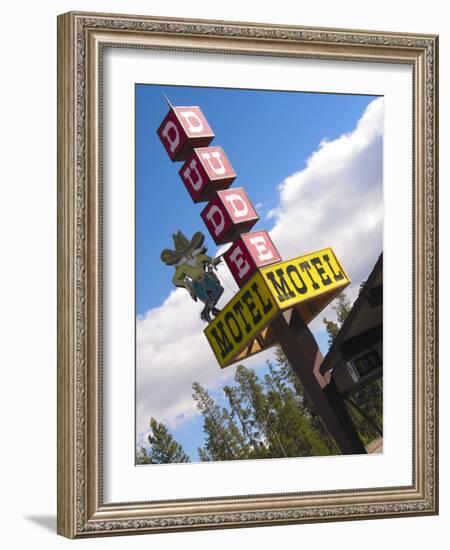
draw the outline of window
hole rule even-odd
[[[374,350],[369,352],[362,356],[354,359],[351,362],[354,367],[358,373],[360,377],[364,376],[376,368],[382,365],[382,361],[380,356],[378,352]]]

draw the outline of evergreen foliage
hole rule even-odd
[[[182,445],[176,441],[170,433],[168,429],[163,423],[159,423],[155,418],[151,418],[150,423],[151,432],[148,437],[150,447],[148,450],[144,447],[140,447],[137,452],[136,457],[137,464],[154,464],[177,463],[183,463],[191,461],[184,451]]]
[[[352,305],[345,292],[341,292],[333,301],[331,307],[335,311],[337,318],[337,323],[328,319],[324,317],[322,322],[325,324],[326,330],[328,334],[328,345],[331,346],[345,320],[349,313],[351,309]]]
[[[290,366],[281,348],[277,346],[275,350],[275,361],[267,363],[267,372],[261,377],[253,370],[240,365],[236,369],[233,383],[223,386],[223,399],[215,399],[197,381],[192,384],[192,396],[203,419],[204,445],[197,450],[200,461],[211,461],[312,456],[339,454],[339,450],[323,425],[301,383]],[[382,434],[382,381],[378,380],[347,398],[347,407],[364,442],[369,442]],[[165,425],[152,418],[150,422],[149,448],[141,447],[136,451],[136,463],[141,464],[153,464],[189,462],[189,458],[184,451],[182,445],[175,440]],[[335,300],[332,306],[336,314],[337,322],[324,319],[330,346],[351,309],[351,303],[343,291]]]
[[[205,445],[198,450],[200,460],[219,460],[273,458],[328,455],[338,453],[336,446],[313,411],[311,405],[295,375],[290,368],[280,348],[277,348],[275,364],[268,363],[268,372],[262,377],[258,377],[254,370],[239,365],[236,370],[233,385],[226,385],[223,389],[228,408],[221,408],[200,384],[193,383],[194,398],[203,416],[203,424],[205,436]]]
[[[151,462],[147,449],[145,447],[141,446],[136,451],[136,464],[140,465],[144,465],[152,463]]]

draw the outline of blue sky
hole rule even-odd
[[[214,255],[217,250],[199,215],[206,203],[193,203],[178,174],[181,164],[170,160],[155,132],[169,109],[163,94],[167,95],[173,105],[199,105],[216,136],[211,145],[222,145],[237,174],[234,186],[243,186],[262,218],[254,228],[269,230],[284,259],[319,249],[322,242],[315,237],[318,231],[327,239],[325,246],[346,248],[342,243],[349,241],[341,223],[359,225],[361,206],[346,208],[355,201],[377,201],[377,213],[382,199],[378,135],[372,128],[381,123],[368,122],[357,134],[355,129],[370,104],[375,104],[373,96],[141,85],[136,85],[136,308],[138,328],[137,349],[137,439],[143,441],[150,414],[167,423],[190,456],[196,459],[196,448],[202,444],[202,422],[188,402],[189,363],[198,359],[188,348],[203,327],[197,322],[200,306],[181,295],[181,288],[175,292],[171,282],[173,270],[161,262],[160,253],[163,248],[172,247],[172,233],[180,229],[190,238],[196,230],[205,232],[209,254]],[[328,197],[340,189],[349,195],[348,201],[335,200],[340,222],[335,231],[329,215],[322,218],[311,234],[314,219],[296,235],[286,229],[286,223],[293,220],[299,226],[319,203],[321,190],[332,181],[337,177],[336,188],[328,192]],[[193,371],[190,383],[202,377],[205,369],[209,369],[202,383],[219,397],[222,384],[230,382],[233,371],[225,372],[212,364]],[[363,216],[356,246],[367,249],[368,239],[380,234],[379,216],[370,224],[372,209]],[[369,272],[377,257],[378,244],[364,261],[355,262],[351,277],[355,284]],[[172,374],[164,379],[166,399],[155,393],[156,362],[163,369],[164,360],[174,366]],[[363,172],[369,161],[380,173],[373,181],[364,178],[351,186],[346,179]],[[176,316],[176,311],[185,316],[185,325],[196,322],[194,336],[182,347],[183,325]],[[318,320],[313,330],[322,350],[326,351],[326,335]],[[207,353],[202,340],[197,341],[199,365]],[[337,158],[345,159],[347,172],[342,172]],[[251,365],[263,370],[266,357]],[[341,146],[344,151],[339,158],[332,151]],[[175,317],[167,330],[162,329],[171,318],[173,309]],[[180,343],[177,350],[167,351],[178,339]],[[184,386],[173,378],[187,378]],[[234,284],[224,272],[229,288]],[[324,203],[324,210],[332,210],[332,205]],[[363,144],[367,133],[370,147]],[[175,327],[171,343],[170,327]]]

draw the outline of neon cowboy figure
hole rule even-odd
[[[177,287],[182,287],[186,289],[194,301],[201,300],[205,305],[200,315],[202,320],[211,322],[211,313],[214,317],[221,311],[215,307],[224,290],[215,272],[221,260],[220,258],[212,258],[204,253],[208,250],[204,245],[205,235],[199,231],[195,233],[190,242],[182,232],[178,232],[172,236],[176,250],[164,249],[161,254],[161,259],[165,264],[175,267],[175,273],[172,279],[173,284]]]

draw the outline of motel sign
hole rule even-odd
[[[285,309],[295,307],[304,321],[309,322],[332,300],[336,293],[346,287],[351,282],[330,247],[315,253],[295,258],[286,262],[278,262],[260,269],[241,289],[205,329],[205,334],[215,354],[217,361],[222,368],[262,350],[275,343],[269,331],[263,332],[273,318]],[[241,354],[245,349],[245,355]]]

